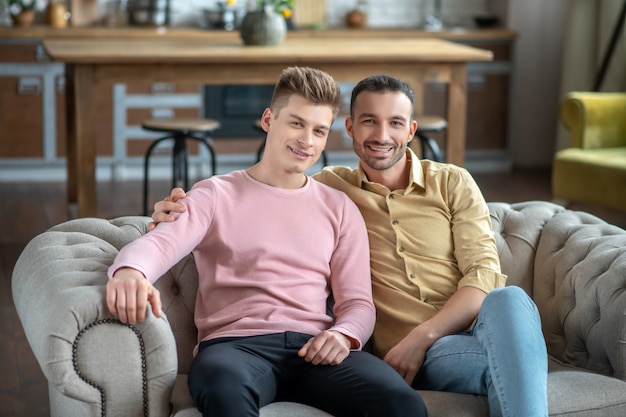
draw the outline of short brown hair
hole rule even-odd
[[[337,115],[341,99],[340,87],[336,81],[327,73],[316,68],[304,67],[288,67],[283,70],[275,87],[270,105],[276,116],[281,109],[286,106],[288,99],[294,94],[302,97],[311,103],[318,105],[330,105],[333,109],[333,120]]]
[[[350,112],[350,116],[354,118],[353,108],[356,100],[359,94],[364,91],[368,91],[377,93],[394,92],[399,92],[405,94],[409,99],[413,110],[414,103],[414,94],[410,86],[405,82],[397,78],[387,75],[382,74],[380,75],[372,75],[360,81],[353,89],[351,95]]]

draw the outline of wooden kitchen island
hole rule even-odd
[[[95,39],[57,38],[44,40],[43,44],[53,60],[66,64],[67,104],[68,200],[73,216],[88,217],[97,215],[95,119],[93,97],[95,86],[102,83],[151,82],[166,82],[227,85],[240,84],[274,84],[284,67],[293,65],[312,66],[326,71],[342,82],[355,82],[367,76],[378,73],[386,73],[407,81],[414,90],[416,99],[415,110],[417,115],[422,112],[424,84],[437,82],[447,84],[446,116],[448,120],[448,138],[445,146],[447,162],[462,165],[464,160],[467,89],[466,68],[467,62],[492,60],[492,52],[438,39],[422,38],[310,38],[288,37],[283,44],[276,46],[254,47],[243,46],[237,38],[227,37],[208,40],[181,38],[125,38]]]

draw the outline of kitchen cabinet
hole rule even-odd
[[[66,140],[65,131],[65,84],[63,64],[50,62],[39,40],[32,39],[22,40],[14,40],[0,39],[0,163],[14,165],[20,161],[30,164],[44,163],[61,164],[65,155]],[[111,149],[109,137],[111,132],[110,121],[111,110],[110,89],[104,88],[97,91],[98,125],[98,153],[102,155],[110,154]]]
[[[45,165],[60,167],[54,178],[61,179],[66,175],[63,168],[66,152],[65,89],[64,64],[50,62],[39,39],[0,39],[0,165],[3,179],[20,179],[19,174],[8,174],[4,169],[16,169],[22,172],[23,179],[37,179],[37,169]],[[106,175],[118,180],[126,177],[125,167],[131,162],[138,167],[155,134],[144,131],[141,127],[142,120],[155,117],[200,117],[203,112],[202,94],[198,85],[171,85],[143,83],[136,83],[129,86],[122,84],[111,84],[97,87],[95,96],[96,115],[97,154],[100,162],[111,169]],[[199,152],[196,144],[190,144],[190,155],[195,155]]]
[[[63,72],[63,65],[56,63],[49,63],[41,46],[37,41],[17,41],[0,43],[0,159],[9,158],[42,159],[50,162],[58,157],[57,149],[59,144],[64,138],[58,138],[56,130],[60,120],[56,112],[57,100],[62,98],[57,92]]]

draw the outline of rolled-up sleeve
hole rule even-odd
[[[496,288],[504,286],[506,281],[506,275],[501,273],[499,258],[491,224],[488,208],[479,188],[469,173],[461,169],[458,176],[449,177],[449,194],[450,200],[452,233],[454,244],[454,254],[462,277],[458,283],[458,288],[469,286],[488,292]]]

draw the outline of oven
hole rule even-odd
[[[260,118],[265,108],[269,106],[272,96],[274,85],[208,85],[204,87],[205,116],[219,120],[222,126],[213,136],[217,138],[239,138],[258,137],[259,133],[254,127],[254,121]]]

